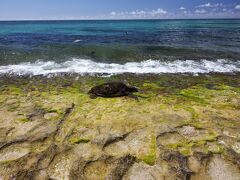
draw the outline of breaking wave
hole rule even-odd
[[[63,73],[93,74],[107,74],[111,75],[115,74],[130,73],[142,74],[147,73],[159,74],[164,73],[195,73],[193,74],[202,73],[209,73],[216,72],[225,73],[240,72],[240,61],[232,61],[223,59],[219,59],[215,61],[205,60],[201,60],[197,61],[193,60],[181,60],[169,61],[149,60],[138,62],[130,62],[123,64],[94,62],[94,61],[87,59],[80,59],[74,58],[70,60],[60,63],[52,61],[37,61],[31,64],[30,62],[13,65],[0,66],[0,74],[26,75],[43,75]]]

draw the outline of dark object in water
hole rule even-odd
[[[91,98],[95,98],[99,96],[102,97],[110,98],[117,97],[128,96],[135,99],[138,99],[137,96],[136,96],[131,93],[136,92],[138,92],[138,88],[137,88],[133,86],[128,86],[122,82],[108,82],[110,83],[105,83],[94,87],[87,93],[91,95],[90,96]]]

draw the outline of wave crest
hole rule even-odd
[[[178,60],[170,62],[171,61],[148,60],[140,62],[130,62],[123,64],[94,62],[94,61],[86,59],[81,59],[73,58],[72,60],[66,61],[62,63],[58,63],[53,61],[37,61],[33,63],[24,63],[13,65],[0,66],[0,74],[28,75],[43,75],[61,73],[67,73],[90,74],[110,74],[108,75],[127,73],[135,73],[139,74],[150,73],[156,74],[165,73],[205,73],[218,72],[223,73],[240,72],[240,61],[233,61],[221,59],[215,61],[203,60],[198,61],[190,60]]]

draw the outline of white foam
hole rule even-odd
[[[15,65],[0,66],[0,74],[28,75],[45,75],[59,73],[64,73],[95,74],[99,73],[110,74],[135,73],[139,74],[150,73],[156,74],[165,73],[195,73],[193,74],[202,73],[219,72],[223,73],[240,72],[240,61],[232,61],[221,59],[215,61],[203,60],[196,61],[192,60],[178,60],[170,62],[167,62],[155,60],[148,60],[140,62],[130,62],[122,64],[110,63],[112,64],[95,62],[91,60],[85,59],[78,59],[74,58],[70,60],[62,63],[58,63],[51,61],[37,61],[33,63],[23,63]]]
[[[76,43],[83,41],[78,39],[73,42]]]

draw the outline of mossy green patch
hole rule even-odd
[[[182,155],[187,156],[191,155],[192,153],[191,148],[188,147],[184,147],[179,150],[179,151]]]
[[[17,111],[17,110],[19,107],[19,103],[17,103],[8,105],[7,106],[8,111],[13,112]]]
[[[210,141],[215,141],[218,137],[219,136],[218,133],[217,133],[213,131],[212,131],[201,140]]]
[[[151,140],[148,154],[146,154],[140,157],[139,159],[145,162],[146,164],[153,165],[155,164],[157,155],[157,145],[156,138],[155,134],[152,134],[151,136]]]
[[[133,94],[141,98],[150,98],[154,96],[156,95],[151,93],[152,94],[147,93],[149,94],[138,93],[140,92],[136,93]]]
[[[22,89],[13,85],[9,86],[8,87],[6,90],[8,91],[6,92],[9,93],[13,95],[22,95],[23,93]]]
[[[49,108],[47,109],[42,109],[47,113],[56,113],[60,115],[65,113],[60,109],[53,109]]]
[[[194,145],[194,142],[192,142],[186,139],[184,139],[176,143],[167,145],[168,148],[172,150],[177,150],[184,155],[190,155],[192,153],[191,149]]]
[[[90,139],[84,138],[73,137],[69,139],[69,143],[71,144],[75,144],[86,143],[90,142]]]
[[[205,97],[207,90],[206,88],[196,87],[195,88],[185,89],[179,92],[178,95],[182,96],[182,97],[186,98],[191,101],[193,101],[197,103],[203,104],[207,104],[208,97],[207,99],[206,95]]]
[[[24,123],[32,121],[31,120],[25,117],[18,119],[18,121]]]
[[[222,154],[224,151],[224,147],[221,145],[215,145],[217,146],[213,148],[209,147],[208,146],[208,151],[213,153],[216,154]]]
[[[14,161],[15,160],[3,160],[5,161],[0,161],[0,164],[5,165],[7,165]]]
[[[145,83],[142,85],[143,89],[152,90],[156,90],[163,89],[156,84],[154,83]]]
[[[4,103],[6,99],[7,98],[2,95],[0,95],[0,103]]]
[[[194,120],[198,118],[199,116],[196,112],[194,108],[193,107],[189,107],[185,106],[186,107],[182,107],[187,111],[190,112],[192,116],[192,120]]]
[[[192,126],[197,129],[199,129],[197,130],[203,129],[203,124],[200,122],[194,119],[192,119],[192,120],[184,122],[181,126],[189,126],[187,125]]]
[[[215,132],[211,132],[195,140],[192,140],[185,138],[176,143],[166,145],[168,146],[166,147],[172,150],[178,151],[184,155],[191,155],[192,153],[192,148],[196,146],[205,147],[204,149],[208,149],[205,146],[207,142],[213,142],[217,140],[218,134]]]
[[[220,85],[218,85],[217,88],[221,90],[233,90],[233,91],[238,89],[240,88],[234,88],[234,87],[222,84]]]

